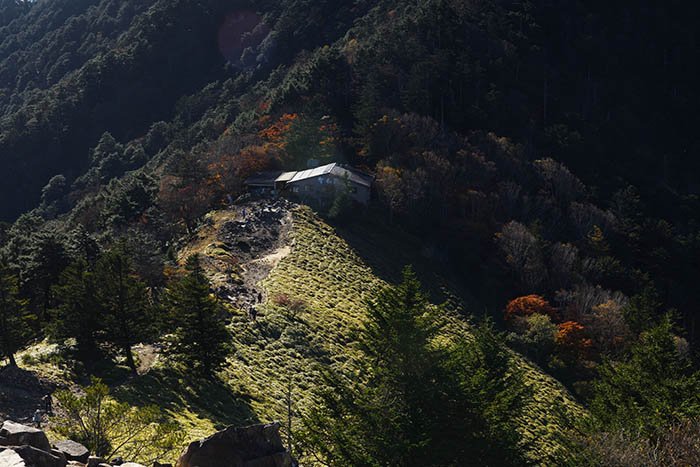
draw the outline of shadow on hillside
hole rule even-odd
[[[395,284],[400,282],[403,268],[409,265],[413,268],[433,303],[443,303],[450,295],[460,301],[467,311],[478,309],[478,303],[471,293],[464,287],[463,282],[452,277],[451,271],[445,270],[444,261],[430,257],[430,250],[422,239],[402,231],[399,227],[391,226],[386,219],[380,218],[378,213],[369,210],[366,215],[358,215],[354,219],[341,223],[331,223],[339,237],[343,239],[362,259],[372,270],[373,274],[386,282]]]
[[[9,419],[19,422],[29,422],[36,409],[43,409],[44,405],[41,399],[45,394],[53,392],[55,388],[52,384],[38,377],[34,372],[11,366],[0,367],[0,420]]]
[[[259,423],[258,419],[251,409],[246,397],[234,393],[231,388],[217,377],[213,377],[209,379],[197,378],[191,378],[172,368],[158,368],[151,370],[148,374],[140,376],[119,387],[114,390],[114,395],[118,400],[135,405],[156,405],[175,414],[188,410],[202,418],[211,420],[217,430],[232,425],[238,426]]]

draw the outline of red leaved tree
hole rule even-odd
[[[567,321],[558,325],[558,330],[555,339],[555,343],[559,351],[560,355],[571,363],[577,362],[588,357],[592,346],[592,341],[587,335],[585,327],[581,324],[575,321]]]
[[[548,301],[539,295],[532,294],[530,295],[522,296],[512,300],[507,305],[505,311],[505,320],[511,320],[517,317],[527,317],[537,313],[549,316],[554,319],[556,314],[556,309],[550,305]]]

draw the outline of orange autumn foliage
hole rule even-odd
[[[505,319],[508,320],[514,319],[517,317],[527,317],[536,314],[541,314],[549,316],[552,318],[556,315],[556,309],[550,305],[548,301],[539,295],[531,294],[533,295],[522,296],[512,300],[507,304],[505,312]]]
[[[555,342],[562,352],[576,358],[580,358],[586,355],[592,347],[592,343],[591,339],[587,337],[585,327],[581,324],[575,321],[567,321],[558,325],[558,330],[555,338]]]
[[[284,149],[286,145],[286,136],[291,129],[294,122],[298,120],[299,115],[295,113],[283,114],[277,121],[270,125],[259,131],[258,136],[264,140],[268,144],[279,149]]]

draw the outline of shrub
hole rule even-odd
[[[58,433],[83,444],[96,455],[110,459],[118,455],[130,459],[137,459],[144,463],[151,464],[181,446],[184,436],[177,424],[165,421],[161,411],[157,406],[133,407],[126,403],[118,402],[109,397],[109,388],[98,379],[94,379],[91,385],[84,389],[84,395],[78,395],[68,390],[60,391],[54,394],[61,408],[60,415],[53,425]]]

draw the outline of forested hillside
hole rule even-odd
[[[672,451],[672,436],[688,437],[698,415],[700,379],[695,358],[700,300],[700,166],[698,159],[698,8],[678,2],[627,1],[383,0],[286,0],[257,2],[238,0],[0,0],[0,147],[2,242],[2,353],[8,358],[39,342],[71,342],[59,358],[77,362],[72,376],[103,375],[124,364],[137,375],[140,356],[131,350],[141,343],[198,361],[204,352],[183,342],[211,339],[220,356],[202,366],[204,373],[235,380],[230,360],[260,354],[241,327],[252,292],[240,266],[252,253],[228,242],[200,245],[218,218],[236,219],[245,178],[260,170],[300,170],[310,161],[350,163],[375,177],[371,204],[354,208],[342,195],[319,213],[377,278],[374,295],[391,283],[404,292],[414,286],[399,270],[410,262],[423,278],[440,277],[440,284],[426,283],[433,306],[449,296],[449,316],[477,334],[477,347],[498,339],[541,378],[556,377],[564,386],[550,410],[572,406],[567,389],[592,415],[578,417],[582,426],[561,428],[571,439],[555,441],[573,464],[600,457],[640,466],[655,447]],[[505,360],[484,362],[461,341],[443,348],[415,309],[415,328],[404,328],[427,352],[415,357],[445,372],[418,375],[444,381],[443,395],[469,394],[483,403],[471,413],[484,427],[480,435],[452,433],[457,439],[518,451],[506,459],[483,457],[484,462],[552,462],[549,439],[525,448],[552,413],[524,410],[519,439],[495,441],[506,425],[500,411],[510,410],[477,391],[453,358],[455,352],[484,371],[494,394],[519,391],[501,371]],[[336,464],[381,462],[382,444],[351,460],[333,444],[367,445],[359,433],[372,424],[329,395],[310,391],[301,445]],[[318,291],[334,289],[333,278],[308,272],[326,252],[290,243],[294,260],[281,263],[255,297],[271,310],[315,302],[311,328],[320,316],[356,317],[359,300],[331,305],[305,285],[280,282],[295,260]],[[388,365],[358,369],[363,384],[335,389],[381,411],[381,392],[403,383],[398,369]],[[454,419],[438,419],[402,433],[405,450],[430,449],[434,427]],[[212,333],[178,335],[192,317],[191,299],[208,311]],[[371,357],[379,344],[359,326],[346,332]],[[356,421],[355,431],[319,433],[319,428],[346,415]],[[244,383],[255,416],[279,415],[257,400],[253,383]],[[126,286],[135,302],[120,309],[108,296]],[[417,409],[407,395],[395,413],[397,426]],[[317,222],[304,213],[296,227],[310,230]],[[222,275],[244,288],[219,289]],[[362,316],[385,324],[368,305]],[[345,382],[344,370],[323,378]],[[117,270],[125,273],[124,284],[112,284]],[[210,262],[227,264],[213,275]],[[338,346],[336,336],[317,345]],[[193,251],[202,257],[184,264]],[[210,286],[217,297],[204,298]]]

